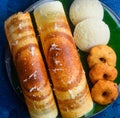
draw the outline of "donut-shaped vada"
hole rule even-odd
[[[110,104],[112,101],[116,100],[116,99],[118,96],[118,88],[117,84],[111,81],[105,80],[99,80],[93,87],[91,90],[91,94],[93,101],[94,101],[99,104],[104,105]]]
[[[101,63],[97,63],[99,64],[95,64],[91,69],[89,72],[89,76],[92,83],[95,84],[98,80],[103,79],[111,81],[114,81],[116,79],[118,72],[116,68],[112,66],[107,65],[109,64]]]
[[[115,68],[116,64],[116,54],[112,48],[106,45],[98,45],[96,46],[95,46],[91,48],[87,59],[89,67],[91,68],[92,67],[96,64],[99,63],[106,63],[111,66],[114,66]]]

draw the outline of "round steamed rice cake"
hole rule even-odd
[[[103,21],[95,19],[87,19],[77,24],[74,30],[74,38],[75,42],[79,49],[82,49],[80,50],[88,52],[90,48],[96,45],[102,44],[106,45],[109,41],[110,37],[110,31],[108,25]]]
[[[83,20],[90,18],[94,18],[102,20],[104,16],[104,11],[103,7],[99,1],[97,0],[74,0],[70,7],[69,15],[71,20],[74,25],[75,25]]]

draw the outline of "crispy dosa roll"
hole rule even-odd
[[[44,52],[48,66],[53,84],[54,85],[54,89],[56,96],[59,108],[63,118],[77,118],[82,116],[87,113],[92,109],[93,105],[93,101],[92,101],[88,85],[86,79],[85,73],[82,66],[81,62],[79,58],[75,44],[69,27],[65,14],[62,4],[58,1],[54,1],[52,2],[48,2],[41,5],[34,10],[34,14],[36,22],[40,36]]]
[[[17,72],[20,82],[25,99],[31,118],[56,118],[57,114],[58,114],[57,110],[52,91],[48,78],[47,74],[39,48],[38,43],[36,38],[29,13],[24,13],[20,12],[16,14],[15,14],[9,18],[5,21],[5,30],[6,34],[9,44],[13,59]]]

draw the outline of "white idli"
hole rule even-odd
[[[104,15],[104,11],[103,7],[100,2],[101,1],[95,0],[74,0],[70,7],[69,15],[71,20],[74,25],[75,25],[81,21],[89,18],[95,18],[101,20],[103,19]]]
[[[103,21],[95,19],[87,19],[77,24],[74,30],[74,39],[77,46],[80,50],[88,52],[90,48],[96,45],[102,44],[106,45],[109,41],[110,37],[110,31],[108,25]]]

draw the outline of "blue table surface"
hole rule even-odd
[[[6,73],[4,61],[4,52],[6,47],[7,41],[5,36],[4,27],[4,20],[8,18],[8,17],[14,13],[18,12],[19,11],[24,11],[26,8],[38,0],[0,0],[0,118],[30,118],[27,109],[26,111],[26,107],[16,95],[11,86]],[[106,110],[95,116],[92,118],[120,118],[120,94],[118,98],[109,108],[106,109]],[[105,3],[108,6],[120,17],[120,0],[99,0]]]

